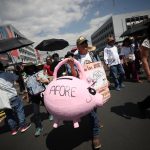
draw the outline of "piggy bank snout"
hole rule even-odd
[[[102,106],[103,104],[103,96],[99,93],[96,92],[96,90],[90,87],[88,87],[88,91],[90,95],[89,97],[90,98],[86,100],[88,103],[92,101],[93,99],[95,101],[95,105],[98,106]]]
[[[97,106],[102,106],[103,104],[103,97],[100,93],[96,93],[95,97],[96,105]]]

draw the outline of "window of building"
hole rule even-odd
[[[148,20],[148,15],[143,15],[145,16],[134,16],[130,18],[126,18],[125,21],[126,21],[126,25],[127,29],[130,29],[133,25],[138,24],[145,21],[146,20]]]

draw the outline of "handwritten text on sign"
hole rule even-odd
[[[105,101],[110,98],[110,92],[108,86],[108,82],[104,68],[100,60],[99,62],[95,62],[87,64],[84,65],[84,70],[88,79],[94,82],[93,88],[98,92],[100,92],[103,96],[104,101]]]
[[[55,85],[57,86],[52,86],[50,89],[50,90],[49,94],[60,95],[61,96],[76,97],[75,95],[76,91],[76,87],[65,86],[61,85]]]

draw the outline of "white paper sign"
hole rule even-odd
[[[110,97],[110,92],[108,86],[108,82],[105,71],[103,65],[101,61],[97,61],[99,62],[95,62],[87,64],[84,65],[84,70],[89,81],[90,80],[94,82],[94,84],[92,85],[94,89],[98,92],[100,92],[103,96],[104,101],[106,102]]]

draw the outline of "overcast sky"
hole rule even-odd
[[[62,38],[68,41],[70,45],[74,45],[76,43],[76,39],[82,34],[90,40],[90,37],[93,32],[98,29],[99,26],[109,17],[113,14],[117,14],[130,12],[150,9],[150,0],[0,0],[0,25],[8,24],[12,24],[16,28],[29,39],[35,42],[35,46],[40,42],[45,39],[54,38]]]

